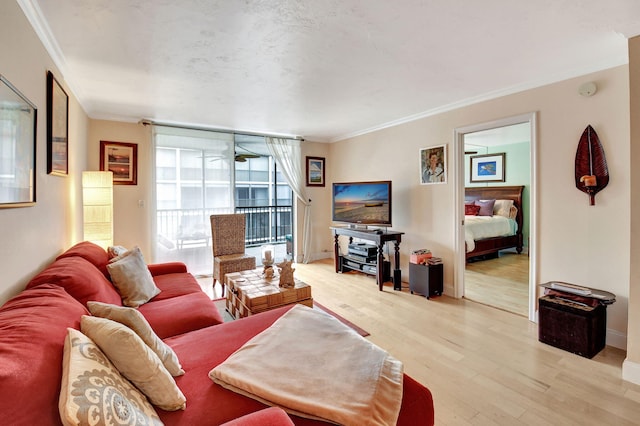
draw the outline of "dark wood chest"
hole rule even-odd
[[[601,304],[590,306],[547,295],[539,298],[539,341],[570,352],[589,358],[594,356],[604,348],[606,337],[606,306]]]

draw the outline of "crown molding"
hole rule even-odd
[[[601,71],[623,65],[628,64],[628,56],[625,61],[615,60],[606,60],[587,69],[574,70],[534,81],[501,89],[465,99],[415,114],[365,129],[338,136],[330,140],[331,143],[337,142],[392,127],[440,114],[461,108],[483,102],[541,87],[555,83]]]
[[[63,76],[66,74],[67,70],[66,62],[63,54],[45,19],[39,6],[34,0],[17,0],[18,3],[40,40],[51,57],[56,66]]]

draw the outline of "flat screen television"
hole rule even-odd
[[[392,226],[392,186],[391,181],[373,181],[371,182],[355,182],[333,183],[332,210],[332,221],[339,222],[353,224]]]

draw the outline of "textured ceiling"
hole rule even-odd
[[[640,0],[387,0],[43,0],[17,0],[60,68],[63,78],[91,118],[128,121],[151,120],[276,134],[299,135],[314,141],[333,141],[457,106],[627,63],[627,37],[640,34]]]

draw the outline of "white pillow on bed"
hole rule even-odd
[[[513,200],[499,199],[495,201],[493,210],[493,214],[502,216],[510,218],[511,207],[513,207],[514,202]]]

